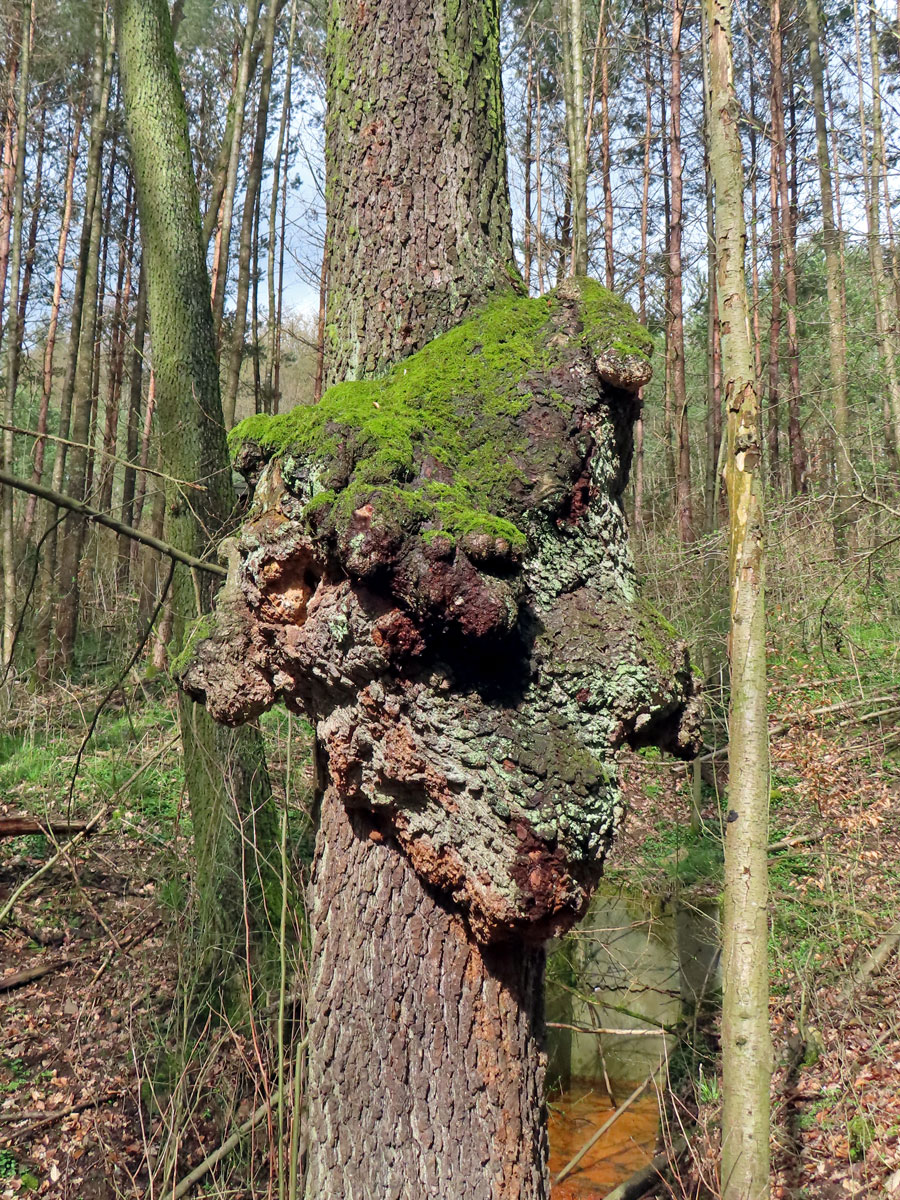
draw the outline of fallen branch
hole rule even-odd
[[[553,1181],[554,1186],[558,1186],[575,1168],[599,1140],[639,1097],[653,1081],[656,1071],[645,1079],[588,1140],[585,1144],[557,1175]]]
[[[823,840],[825,836],[825,830],[820,830],[815,832],[803,835],[793,836],[781,839],[768,845],[767,849],[767,853],[772,854],[779,851],[803,845],[815,844]]]
[[[227,574],[226,568],[217,563],[195,557],[157,538],[133,528],[75,498],[22,479],[5,471],[0,470],[0,483],[43,499],[57,508],[67,509],[112,530],[117,533],[156,550],[174,561],[224,578]]]
[[[641,1029],[601,1028],[557,1022],[548,1021],[544,1023],[549,1028],[569,1030],[576,1032],[591,1034],[630,1037],[659,1037],[664,1036],[663,1031],[653,1029],[647,1030]]]
[[[82,832],[86,830],[86,822],[73,821],[51,821],[43,822],[23,816],[0,818],[0,838],[6,838],[37,834],[49,835],[54,837]]]
[[[32,1122],[23,1129],[17,1130],[0,1137],[0,1143],[23,1139],[36,1130],[71,1115],[96,1107],[120,1097],[122,1093],[117,1090],[101,1096],[90,1097],[48,1113],[37,1110],[0,1114],[0,1122],[15,1123],[26,1120]]]
[[[858,967],[854,969],[849,980],[839,994],[839,1002],[843,1005],[849,1004],[856,991],[874,975],[881,970],[891,955],[900,945],[900,921],[897,921],[888,931],[876,947]]]
[[[62,969],[73,964],[75,960],[69,956],[54,961],[42,964],[36,967],[29,968],[0,977],[0,992],[9,991],[39,979],[57,970]]]
[[[663,1173],[673,1160],[683,1154],[687,1147],[687,1141],[679,1136],[666,1152],[659,1155],[606,1195],[604,1200],[638,1200],[663,1178]]]
[[[167,741],[152,755],[114,792],[107,803],[88,821],[83,830],[75,835],[70,841],[60,848],[36,871],[19,885],[12,893],[0,910],[0,924],[8,918],[15,904],[23,893],[58,862],[60,858],[66,855],[90,834],[97,826],[111,815],[118,797],[124,792],[164,753],[177,741],[177,735]]]

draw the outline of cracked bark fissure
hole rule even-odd
[[[686,755],[694,746],[692,682],[681,645],[636,597],[621,508],[638,387],[649,378],[648,341],[626,306],[589,280],[571,280],[548,299],[523,299],[514,274],[502,140],[497,7],[489,0],[446,1],[432,6],[334,4],[328,54],[329,378],[366,377],[331,389],[317,406],[239,425],[232,446],[255,491],[248,519],[229,551],[230,570],[213,622],[199,624],[178,667],[184,686],[223,721],[239,723],[281,699],[314,721],[323,797],[311,896],[310,1017],[306,1193],[310,1200],[451,1197],[457,1200],[541,1200],[547,1196],[542,1007],[543,939],[569,926],[586,907],[619,811],[615,749],[624,743],[662,742]]]

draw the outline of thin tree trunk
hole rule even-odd
[[[653,129],[653,88],[650,28],[647,0],[642,0],[645,109],[640,229],[640,255],[638,276],[639,318],[645,325],[647,318],[647,279],[651,149]],[[644,443],[643,388],[640,395],[641,408],[635,424],[635,437],[633,483],[633,520],[636,528],[642,528],[644,521]]]
[[[93,235],[100,183],[104,138],[109,101],[113,51],[111,40],[107,43],[104,27],[102,0],[95,0],[95,40],[90,137],[79,255],[70,314],[70,328],[66,370],[61,389],[59,407],[59,437],[63,440],[57,445],[51,480],[51,490],[62,493],[67,456],[65,440],[69,438],[72,406],[79,352],[84,301],[92,249]],[[40,600],[35,627],[35,673],[38,680],[47,680],[50,668],[50,636],[54,610],[57,552],[56,509],[49,507],[45,528],[46,536],[40,574]]]
[[[707,258],[707,389],[705,480],[705,528],[708,533],[714,532],[717,522],[717,477],[721,432],[721,410],[719,324],[716,277],[716,252],[714,206],[714,192],[710,162],[710,145],[709,112],[704,110],[704,158]],[[704,52],[703,59],[704,95],[709,92],[708,59]],[[701,13],[702,44],[706,44],[705,16]]]
[[[872,91],[872,131],[871,154],[869,158],[862,92],[862,74],[861,55],[858,50],[861,138],[863,149],[863,172],[867,187],[868,205],[869,247],[875,293],[875,315],[889,380],[888,393],[891,433],[895,453],[900,459],[900,380],[896,358],[896,334],[898,318],[892,290],[887,287],[880,228],[880,193],[882,177],[886,169],[880,82],[880,66],[875,11],[871,2],[868,7],[869,57]],[[857,40],[860,40],[857,0],[853,8],[857,22]]]
[[[675,490],[676,470],[672,392],[671,354],[669,347],[669,335],[671,304],[671,273],[667,265],[665,281],[666,345],[664,369],[664,399],[663,403],[665,484],[667,489]],[[660,150],[664,219],[664,242],[667,250],[671,243],[671,227],[672,223],[668,140],[669,136],[668,106],[666,101],[665,66],[662,34],[658,42],[658,74],[660,97]]]
[[[236,84],[232,99],[234,116],[229,154],[222,195],[213,278],[212,307],[217,343],[221,340],[233,213],[242,145],[246,98],[251,75],[253,41],[262,0],[248,0],[246,22]]]
[[[19,344],[16,357],[20,357],[36,254],[38,230],[42,219],[42,199],[44,151],[46,138],[46,105],[42,105],[37,131],[37,145],[33,189],[31,200],[31,216],[26,247],[23,257],[23,267],[18,316]]]
[[[131,357],[125,458],[128,464],[135,464],[138,448],[142,401],[143,365],[146,330],[147,287],[145,267],[141,256]],[[126,465],[123,475],[122,510],[122,522],[127,525],[135,524],[135,495],[137,471],[134,466]],[[131,550],[128,539],[120,538],[118,546],[118,560],[117,577],[123,588],[128,580]],[[146,438],[149,442],[149,429]]]
[[[532,177],[533,155],[533,78],[535,69],[533,40],[529,47],[526,83],[526,99],[524,149],[524,214],[523,247],[524,255],[523,272],[526,288],[530,292],[531,287],[533,247],[532,228]]]
[[[799,350],[797,328],[797,278],[795,228],[788,178],[784,104],[784,91],[782,57],[783,33],[780,0],[770,0],[770,54],[772,65],[771,112],[773,146],[778,183],[783,261],[788,371],[788,444],[790,457],[791,489],[793,496],[807,491],[807,458],[803,442],[800,417],[801,389],[799,371]]]
[[[49,405],[52,388],[54,356],[60,308],[67,247],[72,215],[75,171],[83,122],[85,96],[76,113],[69,151],[64,187],[63,209],[55,261],[54,280],[42,366],[42,388],[38,411],[37,428],[38,437],[35,443],[32,482],[37,484],[41,483],[43,476],[46,442],[43,436],[47,431]],[[23,539],[27,540],[30,535],[36,511],[36,497],[29,497],[24,518]]]
[[[240,234],[236,302],[223,396],[223,408],[226,430],[234,425],[241,368],[243,360],[248,300],[251,286],[251,266],[254,223],[262,175],[267,134],[269,101],[272,75],[276,21],[278,10],[277,0],[269,0],[264,32],[264,45],[254,141],[247,172]]]
[[[175,62],[167,0],[117,0],[114,6],[123,92],[148,282],[148,301],[159,402],[160,443],[163,467],[170,479],[203,479],[206,490],[192,495],[189,504],[172,483],[167,484],[167,540],[175,546],[206,552],[229,518],[234,504],[222,418],[209,283],[183,96]],[[201,988],[232,1009],[242,1004],[255,981],[265,982],[271,963],[271,932],[267,915],[281,910],[281,884],[275,818],[261,736],[257,728],[228,729],[215,725],[205,710],[182,695],[179,705],[186,779],[194,827],[199,928],[196,940],[196,968]],[[180,643],[187,620],[212,604],[211,582],[180,571],[173,581],[174,637]]]
[[[685,361],[682,267],[683,214],[683,180],[681,130],[681,39],[684,14],[684,0],[673,0],[672,11],[670,117],[671,208],[668,249],[669,306],[666,346],[670,377],[676,453],[675,462],[676,514],[679,536],[684,545],[694,540],[689,431],[687,409],[687,391]]]
[[[782,244],[777,178],[776,150],[773,142],[770,148],[770,218],[771,240],[770,248],[771,264],[770,311],[767,414],[768,463],[770,482],[777,494],[782,492],[780,432],[781,423],[780,406],[780,349],[782,306],[781,248]]]
[[[610,103],[608,18],[608,5],[602,0],[599,23],[602,34],[600,46],[601,108],[601,169],[604,203],[605,277],[607,288],[614,288],[615,271],[614,252],[614,209],[613,205]]]
[[[105,211],[99,211],[99,199],[92,223],[85,276],[85,295],[71,398],[71,442],[66,462],[67,494],[81,500],[87,500],[92,417],[94,409],[95,352],[99,328],[99,299],[104,274],[101,270],[101,243],[104,233],[104,217],[108,214],[117,164],[115,140],[111,148]],[[80,595],[79,575],[85,538],[85,523],[76,513],[67,517],[63,525],[59,557],[58,584],[59,594],[56,619],[56,655],[58,666],[69,667],[73,658],[79,621]],[[109,83],[107,79],[105,95],[109,96]]]
[[[21,7],[21,50],[16,102],[17,117],[14,189],[12,199],[11,276],[8,315],[5,400],[3,407],[2,466],[7,470],[12,470],[14,461],[12,427],[15,423],[15,400],[18,381],[19,353],[21,341],[21,327],[19,304],[22,251],[22,230],[24,211],[24,187],[32,9],[31,0],[23,0]],[[1,491],[3,594],[2,656],[4,667],[9,667],[12,657],[17,617],[16,602],[14,516],[12,488],[5,487]]]
[[[722,1200],[764,1200],[769,1194],[769,1095],[771,1071],[771,1045],[768,1025],[767,912],[768,883],[767,822],[769,787],[765,651],[765,539],[758,394],[753,359],[744,260],[746,244],[743,197],[743,173],[731,49],[731,0],[705,0],[709,65],[708,109],[711,134],[711,166],[715,187],[718,290],[722,317],[723,372],[728,416],[726,474],[730,514],[729,578],[731,587],[729,754],[729,812],[725,842],[725,897],[723,939],[723,1101],[720,1185]]]
[[[829,357],[831,390],[834,408],[835,459],[834,464],[837,486],[835,521],[835,542],[839,555],[845,555],[849,543],[855,546],[855,531],[848,514],[853,484],[852,467],[849,456],[849,413],[846,341],[842,308],[843,282],[840,248],[841,236],[835,221],[832,183],[826,119],[824,76],[820,47],[821,39],[818,0],[805,0],[816,134],[816,146],[822,208],[823,232],[829,319]]]
[[[273,413],[278,411],[276,373],[280,376],[278,368],[281,284],[276,297],[276,245],[278,241],[278,203],[282,169],[282,160],[285,156],[289,116],[291,108],[293,61],[297,19],[297,0],[291,0],[290,30],[288,38],[282,106],[274,158],[269,213],[269,236],[267,252],[268,315],[267,320],[267,361],[264,394],[264,405],[267,412]],[[284,171],[286,177],[288,164],[285,160]],[[283,251],[283,230],[281,247]]]
[[[97,506],[103,511],[111,509],[114,475],[114,458],[118,432],[120,400],[124,370],[125,347],[132,289],[132,265],[136,224],[136,206],[134,202],[131,174],[129,170],[126,188],[124,209],[121,227],[120,242],[108,369],[108,386]]]
[[[583,18],[581,0],[560,0],[560,25],[563,44],[563,65],[571,199],[572,247],[569,274],[586,276],[588,267],[587,226],[587,168],[583,58]]]

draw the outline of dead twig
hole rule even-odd
[[[60,858],[66,855],[112,814],[117,798],[124,792],[160,757],[176,743],[178,734],[166,742],[137,769],[112,795],[109,800],[87,823],[84,829],[63,846],[15,889],[0,910],[0,924],[8,918],[14,906],[23,893],[56,864]]]
[[[604,1200],[638,1200],[661,1180],[663,1172],[671,1165],[672,1160],[680,1156],[687,1148],[687,1141],[682,1136],[674,1141],[669,1149],[655,1158],[606,1195]]]
[[[0,1123],[16,1123],[26,1120],[30,1122],[25,1128],[0,1136],[0,1144],[8,1141],[24,1139],[34,1131],[69,1116],[101,1105],[120,1097],[123,1093],[119,1091],[113,1091],[101,1096],[90,1097],[48,1113],[43,1113],[39,1110],[0,1114]]]
[[[575,1168],[578,1164],[600,1139],[640,1096],[652,1082],[656,1073],[655,1071],[644,1080],[588,1140],[572,1159],[566,1164],[553,1180],[554,1186],[558,1186]]]

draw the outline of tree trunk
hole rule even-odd
[[[829,322],[829,361],[834,413],[834,462],[837,485],[835,524],[835,542],[839,555],[845,556],[849,540],[851,547],[855,544],[854,528],[848,514],[853,485],[852,467],[849,456],[849,413],[847,359],[842,297],[844,287],[841,258],[841,234],[835,222],[833,194],[826,117],[824,75],[820,49],[821,41],[818,0],[806,0],[806,10],[815,120],[817,157],[821,197]]]
[[[284,74],[284,87],[280,120],[274,157],[269,213],[269,232],[267,252],[267,286],[268,298],[266,374],[264,392],[264,410],[272,414],[278,411],[277,381],[280,377],[279,351],[281,281],[276,292],[276,247],[279,243],[277,219],[282,167],[286,144],[289,137],[289,123],[291,110],[293,59],[297,20],[297,0],[291,0],[291,15]],[[289,164],[285,160],[283,169],[286,177]],[[281,248],[283,255],[283,233]]]
[[[138,452],[142,402],[143,364],[146,328],[147,288],[146,273],[142,256],[140,265],[130,368],[128,413],[126,429],[126,443],[125,456],[127,464],[123,473],[122,510],[122,522],[128,526],[134,523],[135,497],[137,470],[135,465]],[[128,578],[131,549],[129,540],[123,537],[119,539],[117,572],[120,583],[124,586]]]
[[[101,270],[101,242],[104,236],[104,219],[109,213],[117,165],[116,141],[114,137],[111,145],[106,204],[101,213],[98,194],[92,225],[85,275],[85,294],[72,390],[71,409],[71,445],[66,459],[67,494],[84,501],[89,491],[90,449],[94,408],[95,358],[99,333],[101,288],[106,269]],[[73,659],[79,621],[80,601],[80,569],[86,534],[85,523],[78,514],[71,514],[63,524],[59,558],[56,626],[56,665],[67,669]],[[108,97],[110,84],[107,80],[106,91]]]
[[[31,0],[22,0],[20,24],[21,41],[20,64],[16,102],[17,125],[16,132],[16,162],[12,209],[11,277],[8,314],[5,403],[3,409],[2,464],[9,471],[13,465],[13,435],[11,427],[15,424],[15,400],[18,381],[19,353],[21,338],[19,302],[22,250],[22,230],[24,211],[24,185],[32,7]],[[3,596],[2,655],[4,668],[11,663],[17,618],[16,597],[13,491],[7,486],[1,493]]]
[[[685,363],[682,264],[683,212],[683,183],[681,125],[681,40],[684,11],[684,0],[673,0],[672,17],[670,115],[671,210],[669,227],[668,258],[669,304],[666,345],[674,422],[675,448],[676,515],[678,532],[682,543],[687,544],[694,540],[689,429],[687,409],[688,402]]]
[[[782,56],[783,35],[780,0],[770,0],[770,52],[772,64],[771,109],[772,136],[779,195],[786,317],[788,372],[788,442],[790,457],[791,491],[794,496],[807,491],[807,457],[803,442],[800,414],[801,389],[799,371],[799,350],[797,330],[797,279],[795,225],[788,179]]]
[[[771,1049],[768,1025],[767,816],[769,783],[765,656],[765,524],[760,466],[759,409],[744,264],[746,241],[743,200],[743,173],[731,49],[731,0],[705,0],[709,65],[708,104],[716,204],[717,275],[722,325],[723,372],[728,415],[726,476],[730,513],[729,579],[731,587],[729,761],[730,769],[729,810],[725,841],[725,899],[723,937],[723,1101],[720,1185],[723,1200],[762,1200],[769,1195],[769,1100]]]
[[[586,276],[588,267],[587,224],[587,165],[583,60],[583,17],[581,0],[560,0],[560,29],[563,46],[563,66],[571,198],[572,243],[570,274]]]
[[[268,125],[268,115],[273,63],[276,20],[278,9],[277,0],[269,0],[265,25],[262,64],[254,140],[246,177],[239,249],[237,288],[232,336],[228,357],[223,400],[223,409],[226,431],[234,425],[241,368],[243,360],[248,300],[251,286],[251,265],[254,223],[261,182]]]
[[[373,11],[340,1],[335,6],[343,21],[332,16],[327,78],[326,140],[342,149],[327,165],[328,245],[328,311],[325,383],[374,376],[456,323],[498,288],[523,287],[514,266],[503,132],[503,104],[499,70],[485,64],[496,38],[494,0],[465,0],[456,8],[441,3],[422,11],[408,0]],[[422,162],[422,174],[408,178],[409,162]],[[364,232],[378,229],[377,240],[367,242]],[[456,114],[463,112],[469,124],[461,128]]]
[[[95,38],[90,137],[78,263],[70,314],[69,343],[65,373],[60,392],[58,433],[61,440],[57,447],[50,488],[56,492],[63,492],[68,447],[65,443],[70,434],[72,407],[78,362],[85,293],[92,253],[94,225],[100,223],[97,213],[104,141],[110,91],[113,55],[111,39],[107,42],[104,26],[104,5],[98,1],[95,10]],[[50,508],[47,514],[44,548],[40,574],[40,606],[37,614],[35,636],[35,675],[42,682],[49,676],[51,666],[50,639],[56,595],[57,533],[57,510]]]
[[[42,389],[38,412],[37,431],[39,435],[46,434],[53,379],[53,368],[67,246],[72,214],[75,173],[84,114],[85,96],[76,113],[69,151],[65,180],[63,207],[55,263],[54,282],[42,366]],[[45,437],[39,436],[35,444],[32,483],[40,483],[43,477],[46,442]],[[36,498],[29,497],[25,515],[23,538],[27,539],[30,534],[35,514]]]
[[[165,0],[116,0],[115,13],[127,127],[131,149],[148,286],[148,298],[159,405],[160,442],[164,469],[171,479],[204,479],[207,489],[185,498],[171,482],[167,485],[167,541],[181,548],[206,554],[232,512],[234,502],[222,421],[209,285],[183,97],[175,63],[169,12]],[[253,726],[231,731],[215,725],[204,709],[181,696],[180,715],[186,778],[194,826],[199,918],[196,965],[200,988],[233,1009],[239,1006],[254,978],[264,977],[272,946],[267,914],[280,912],[281,894],[276,822],[260,732]],[[206,608],[212,601],[210,582],[178,571],[172,591],[177,640],[182,636],[185,620],[196,613],[196,599]]]
[[[386,1196],[445,1197],[460,1200],[534,1200],[548,1196],[543,1054],[543,950],[514,943],[480,949],[460,916],[425,887],[392,838],[381,840],[364,814],[349,814],[341,798],[331,791],[324,799],[313,880],[310,1010],[310,1140],[306,1195],[311,1199],[339,1195],[346,1200],[375,1200]]]
[[[541,1001],[544,956],[513,944],[511,951],[486,953],[446,899],[434,898],[393,840],[369,839],[362,818],[350,819],[339,796],[326,789],[318,838],[311,919],[316,969],[310,993],[309,1138],[306,1193],[310,1200],[339,1193],[348,1199],[405,1194],[539,1200],[549,1196],[544,1112]],[[495,290],[508,290],[515,280],[504,145],[497,8],[493,0],[465,0],[452,17],[446,0],[422,10],[406,4],[363,11],[349,0],[341,0],[332,11],[327,50],[329,247],[326,378],[373,376],[458,322]],[[416,166],[405,151],[416,96],[443,98],[428,105],[430,120],[416,125]],[[405,164],[391,189],[377,199],[371,184],[400,153]],[[361,127],[351,116],[360,89],[375,103]],[[425,260],[433,268],[426,279],[413,266]],[[447,1067],[438,1086],[435,1072],[440,1061]],[[407,946],[402,957],[384,948]],[[495,1161],[493,1180],[484,1168]],[[344,241],[354,225],[352,246]]]
[[[770,155],[770,223],[771,239],[770,243],[771,265],[768,388],[766,407],[769,479],[776,493],[782,493],[781,449],[780,376],[780,345],[782,318],[781,223],[779,212],[776,157],[776,150],[773,142]]]
[[[224,178],[213,272],[212,309],[217,342],[221,340],[233,214],[241,152],[247,91],[252,74],[253,41],[262,0],[250,0],[247,6],[246,21],[236,84],[232,97],[233,119],[227,166]]]

